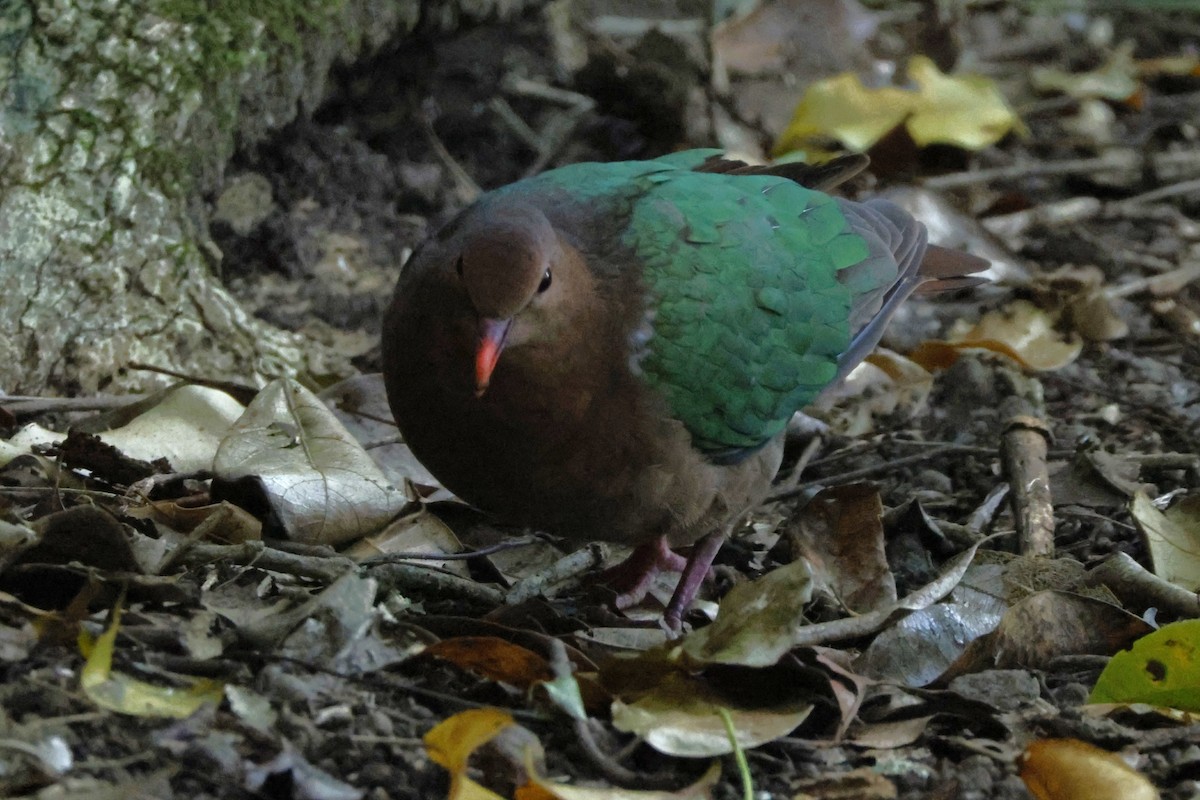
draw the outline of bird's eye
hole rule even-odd
[[[463,257],[460,255],[457,260],[456,264],[456,268],[457,274],[461,277],[463,274]]]
[[[545,272],[537,289],[538,293],[544,293],[550,287],[552,280],[551,272],[548,268]]]

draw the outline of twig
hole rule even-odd
[[[558,154],[566,144],[584,116],[595,108],[595,100],[585,95],[554,87],[525,78],[515,78],[504,81],[503,89],[512,94],[544,100],[565,106],[566,110],[553,116],[541,133],[534,132],[512,110],[507,103],[502,103],[512,114],[512,119],[506,117],[520,138],[527,138],[518,128],[523,127],[533,139],[526,140],[538,153],[538,158],[523,172],[523,177],[531,177],[540,173]]]
[[[704,17],[677,19],[668,19],[652,17],[638,17],[612,14],[596,16],[588,25],[594,33],[617,38],[642,36],[651,31],[657,31],[669,35],[707,35],[708,26]]]
[[[574,719],[574,728],[582,750],[592,764],[606,780],[619,786],[634,787],[655,790],[668,790],[676,787],[678,782],[673,776],[659,773],[646,774],[636,772],[627,768],[608,756],[595,740],[588,719]]]
[[[127,369],[151,372],[167,376],[187,383],[214,389],[225,392],[243,404],[247,403],[257,394],[258,388],[234,382],[217,380],[191,375],[169,368],[133,361],[126,365]]]
[[[426,114],[418,112],[417,116],[420,127],[434,153],[448,171],[455,185],[455,191],[458,198],[463,204],[468,204],[474,201],[482,192],[481,188],[451,154],[436,133],[431,122]]]
[[[235,512],[232,506],[224,504],[198,524],[177,547],[163,558],[156,570],[156,574],[161,575],[171,574],[179,563],[183,562],[189,553],[194,552],[196,547],[220,532],[222,528],[230,523]],[[143,501],[150,505],[149,498],[142,496]],[[261,542],[254,542],[255,546],[260,546]]]
[[[975,185],[995,181],[1010,181],[1032,176],[1070,175],[1077,174],[1088,175],[1100,172],[1126,172],[1135,179],[1142,174],[1146,161],[1155,175],[1186,179],[1194,178],[1200,169],[1200,152],[1194,149],[1150,155],[1148,159],[1138,150],[1130,148],[1113,148],[1098,157],[1055,161],[1023,162],[1000,167],[967,171],[928,178],[921,184],[927,188],[941,190]]]
[[[1019,552],[1025,555],[1053,555],[1055,525],[1047,461],[1049,430],[1043,419],[1028,413],[1015,413],[1010,416],[1002,437],[1002,459],[1010,487],[1010,497],[1019,543]],[[1032,410],[1022,398],[1010,397],[1004,403],[1011,409]]]
[[[1033,176],[1088,174],[1104,171],[1125,170],[1138,173],[1141,167],[1141,156],[1134,150],[1110,150],[1099,157],[1053,161],[1025,162],[999,167],[955,173],[928,178],[921,184],[926,188],[941,190],[968,186],[997,181],[1015,180]]]
[[[561,104],[568,107],[594,107],[595,101],[585,95],[569,90],[553,87],[541,82],[525,78],[513,78],[504,81],[502,88],[506,91],[525,96],[538,98]]]
[[[995,485],[982,502],[968,517],[966,527],[974,534],[981,534],[990,527],[1003,503],[1007,499],[1009,492],[1009,485],[1002,483]]]
[[[1084,582],[1090,586],[1107,586],[1127,607],[1144,609],[1154,607],[1180,618],[1191,618],[1200,617],[1200,598],[1196,593],[1170,583],[1148,571],[1127,554],[1118,552],[1084,575]]]
[[[130,395],[63,398],[43,397],[24,395],[0,395],[0,405],[15,415],[30,415],[44,413],[82,411],[102,411],[125,406],[145,399],[149,395],[139,394]]]
[[[220,545],[201,542],[193,543],[179,560],[188,565],[201,565],[223,560],[244,566],[255,566],[259,568],[305,578],[331,583],[349,571],[358,569],[358,565],[350,559],[342,556],[318,557],[299,555],[266,546],[261,541],[251,541],[236,545]]]
[[[981,450],[994,455],[996,450],[970,445],[947,445],[924,452],[887,461],[866,467],[801,483],[793,488],[774,493],[767,498],[765,502],[774,502],[793,498],[803,494],[813,487],[839,485],[880,473],[894,470],[901,467],[922,463],[945,455],[957,453],[976,453]]]
[[[1183,195],[1200,193],[1200,179],[1191,179],[1164,186],[1112,203],[1116,208],[1122,208],[1145,204],[1172,197]]]
[[[1125,297],[1145,291],[1157,296],[1168,296],[1178,293],[1187,285],[1200,279],[1200,261],[1186,264],[1170,271],[1142,278],[1106,289],[1105,295],[1110,298]]]
[[[489,608],[495,608],[505,603],[505,594],[501,590],[428,567],[420,567],[408,564],[386,564],[369,565],[370,574],[393,589],[405,592],[416,591],[440,597],[458,599]]]
[[[103,497],[120,499],[124,497],[124,494],[94,489],[81,489],[53,486],[0,486],[0,495],[7,494],[18,495],[24,493],[56,493],[78,495],[88,497]]]
[[[1136,453],[1124,455],[1124,459],[1139,464],[1142,469],[1194,469],[1200,467],[1200,454],[1190,453],[1166,452],[1162,453]]]
[[[1095,197],[1081,196],[1035,206],[1031,208],[1007,214],[989,217],[981,221],[983,227],[993,234],[1011,242],[1016,240],[1034,226],[1049,227],[1071,225],[1091,219],[1099,215],[1104,209],[1103,203]]]
[[[547,144],[544,138],[531,128],[502,96],[493,96],[489,102],[489,107],[501,119],[518,138],[534,151],[540,154],[546,149]]]
[[[508,539],[486,547],[474,550],[457,553],[402,552],[388,553],[364,559],[361,563],[368,565],[406,561],[443,561],[466,560],[487,556],[510,549],[527,546],[534,543],[537,539],[533,536],[525,536],[512,539]]]
[[[798,485],[803,472],[808,466],[812,459],[823,443],[823,437],[818,435],[812,437],[805,447],[796,463],[790,471],[788,477],[781,483],[780,490],[792,490]]]
[[[556,561],[546,568],[515,582],[505,595],[504,603],[513,605],[546,593],[547,588],[591,569],[597,568],[607,560],[608,549],[603,543],[593,543]]]

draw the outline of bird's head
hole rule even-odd
[[[486,391],[503,350],[551,336],[558,327],[554,319],[562,316],[567,292],[572,284],[578,282],[581,266],[577,252],[562,243],[550,222],[540,210],[532,206],[515,203],[499,208],[489,208],[462,231],[462,245],[456,256],[455,269],[477,318],[478,337],[475,358],[476,394],[482,396]]]

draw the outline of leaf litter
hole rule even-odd
[[[1194,593],[1195,487],[1200,443],[1196,341],[1199,234],[1189,187],[1200,167],[1188,153],[1186,120],[1193,117],[1194,64],[1185,29],[1126,8],[1073,15],[980,7],[941,20],[901,20],[851,3],[827,3],[844,73],[809,71],[798,85],[778,77],[804,57],[779,36],[798,13],[794,3],[739,4],[710,39],[724,70],[714,68],[708,87],[676,96],[659,93],[651,117],[635,101],[565,105],[511,81],[501,92],[513,113],[528,117],[523,143],[513,144],[511,116],[495,112],[496,147],[482,160],[458,114],[497,103],[446,102],[433,135],[445,138],[442,155],[425,141],[395,136],[404,207],[424,215],[453,202],[450,156],[489,185],[513,179],[531,165],[620,155],[597,145],[620,133],[638,154],[707,140],[757,155],[801,143],[814,149],[855,142],[877,160],[874,181],[922,182],[935,240],[962,243],[996,262],[997,287],[929,304],[913,302],[894,327],[891,351],[875,358],[825,412],[828,425],[812,450],[799,445],[785,467],[798,476],[722,553],[693,631],[677,642],[639,623],[662,609],[652,604],[625,617],[587,577],[613,553],[601,548],[557,558],[548,543],[536,558],[494,549],[520,534],[453,503],[392,437],[377,381],[353,379],[317,396],[290,380],[237,399],[212,387],[177,386],[124,411],[85,420],[38,416],[3,444],[7,504],[0,533],[0,655],[16,677],[5,717],[4,792],[51,790],[73,780],[164,797],[250,796],[286,780],[294,797],[725,797],[747,785],[773,795],[923,797],[974,786],[982,797],[1192,796],[1190,628],[1154,627],[1190,607],[1169,589]],[[624,101],[637,100],[639,81],[604,63],[637,63],[636,75],[695,82],[708,74],[662,53],[705,51],[705,37],[684,13],[682,25],[627,25],[632,18],[547,16],[521,22],[548,46],[525,47],[531,64],[577,45]],[[278,204],[231,236],[292,230],[300,275],[309,265],[328,273],[329,253],[303,264],[310,234],[338,242],[337,257],[363,260],[361,283],[375,292],[393,276],[398,255],[358,246],[396,211],[365,213],[361,204],[335,208],[330,231],[285,225],[305,209]],[[115,716],[185,686],[220,686],[225,698],[179,720],[165,706],[138,729]],[[1043,440],[1048,491],[1028,492],[1002,445],[1016,427]],[[1021,519],[1050,519],[1055,557],[996,558],[1019,548]],[[480,55],[503,23],[436,44],[441,59]],[[311,123],[288,134],[331,151],[360,152],[337,130]],[[281,197],[299,164],[247,162]],[[82,767],[98,751],[132,758],[139,777],[98,764]],[[439,77],[427,78],[422,91],[456,97],[471,90]],[[912,85],[862,71],[865,49]],[[796,108],[796,127],[751,112]],[[1010,52],[999,51],[981,32],[1002,30]],[[1114,23],[1139,41],[1133,48],[1113,40]],[[1108,704],[1081,715],[1088,692]]]

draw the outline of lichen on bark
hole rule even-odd
[[[0,390],[14,393],[141,389],[160,380],[154,374],[123,369],[135,360],[191,374],[260,384],[268,377],[299,372],[326,374],[346,371],[339,356],[251,317],[213,277],[217,254],[207,237],[202,196],[220,185],[223,167],[235,148],[253,144],[320,102],[330,65],[373,50],[416,25],[419,3],[378,0],[218,0],[0,0]]]

